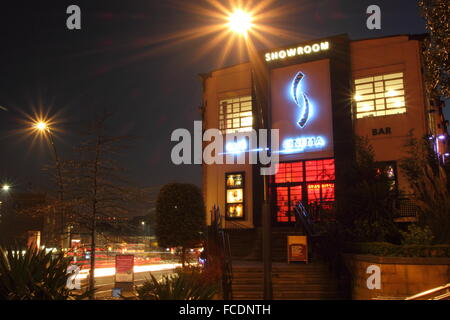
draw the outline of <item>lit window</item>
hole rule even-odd
[[[335,168],[334,159],[327,159],[323,160],[306,161],[306,181],[328,181],[335,180]]]
[[[357,79],[355,81],[355,92],[354,99],[356,103],[356,118],[383,116],[406,113],[404,82],[404,76],[403,71],[399,73],[395,73]]]
[[[324,159],[320,160],[313,160],[292,162],[278,163],[278,171],[274,179],[274,189],[276,200],[277,214],[276,218],[278,223],[290,223],[295,222],[294,208],[300,201],[306,205],[319,207],[325,210],[332,210],[335,197],[335,166],[334,159]]]
[[[236,98],[223,100],[219,101],[219,129],[225,134],[237,133],[244,132],[250,132],[253,126],[252,103],[252,96],[244,96]]]
[[[244,173],[233,173],[231,174],[226,174],[226,219],[244,219]]]
[[[277,164],[278,168],[277,174],[275,176],[275,183],[303,182],[303,162],[291,162],[289,163],[279,163]]]

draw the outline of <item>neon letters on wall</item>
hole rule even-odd
[[[266,52],[265,57],[266,62],[276,61],[279,60],[283,60],[287,58],[292,58],[297,56],[308,55],[324,51],[328,51],[330,48],[330,43],[327,41],[323,41],[325,42],[316,43],[309,45],[294,47],[280,50],[272,52]]]
[[[319,149],[323,148],[326,144],[326,142],[324,138],[320,136],[314,137],[307,137],[289,138],[284,140],[282,145],[283,149],[280,153],[298,153],[308,151],[313,151],[310,149]]]

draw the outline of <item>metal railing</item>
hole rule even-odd
[[[222,277],[223,297],[226,300],[232,300],[233,298],[232,286],[233,274],[233,270],[231,252],[230,243],[228,233],[224,230],[220,231],[222,242],[222,247],[224,252],[223,273]]]
[[[214,206],[211,212],[211,226],[209,227],[208,242],[208,250],[210,255],[214,254],[216,261],[220,265],[222,288],[223,299],[230,300],[233,298],[232,289],[232,285],[233,273],[231,252],[229,236],[225,229],[221,228],[222,222],[222,217],[218,206]],[[213,247],[216,252],[212,253]]]
[[[412,296],[406,298],[405,300],[450,300],[450,283],[447,284],[436,288],[435,288],[422,292]]]

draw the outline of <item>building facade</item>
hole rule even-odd
[[[203,166],[203,187],[207,211],[217,204],[225,217],[224,228],[253,228],[261,226],[261,210],[264,194],[264,179],[267,179],[273,225],[288,226],[294,223],[293,206],[300,201],[305,204],[320,206],[323,212],[328,211],[332,214],[335,202],[345,191],[346,170],[354,160],[355,136],[364,137],[373,148],[376,160],[388,173],[394,185],[406,195],[411,192],[404,174],[398,165],[401,158],[405,156],[405,143],[411,134],[418,139],[428,136],[439,156],[444,159],[446,155],[446,127],[439,102],[431,101],[426,95],[421,57],[422,37],[403,35],[372,39],[351,41],[345,34],[260,52],[257,60],[213,71],[202,76],[204,89],[203,102],[203,130],[218,128],[222,134],[235,134],[245,136],[253,129],[279,129],[278,172],[272,176],[263,177],[260,173],[260,165],[249,163],[250,154],[254,151],[247,140],[235,141],[231,150],[243,153],[248,161],[240,164],[211,164]],[[224,155],[229,152],[228,144],[224,144]]]

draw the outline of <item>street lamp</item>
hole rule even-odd
[[[269,182],[267,176],[264,176],[263,191],[263,195],[264,199],[262,207],[262,238],[264,289],[264,300],[270,300],[273,298],[272,291],[272,265],[271,242],[271,217],[269,195]],[[265,80],[267,72],[265,72],[265,68],[261,62],[258,54],[251,46],[251,39],[247,37],[249,32],[253,26],[252,20],[254,20],[251,13],[238,9],[237,8],[228,18],[228,26],[230,31],[244,37],[247,44],[250,62],[253,67],[254,72],[259,74],[259,76]],[[262,109],[258,108],[261,124],[264,128],[264,117]],[[256,91],[254,95],[258,95]],[[263,90],[262,86],[260,89]]]
[[[238,9],[233,12],[228,18],[229,23],[228,24],[229,29],[233,32],[243,36],[247,36],[249,30],[252,28],[253,24],[252,25],[253,18],[250,13],[246,12],[242,10]]]
[[[48,124],[46,122],[40,121],[34,124],[34,125],[36,129],[42,132],[48,130],[49,132]]]
[[[11,185],[5,184],[2,186],[2,191],[7,192],[9,191],[11,187],[9,186]]]
[[[57,173],[58,193],[58,198],[61,203],[64,199],[64,193],[62,177],[61,169],[61,165],[54,140],[52,131],[49,122],[43,119],[39,119],[34,121],[33,125],[33,129],[39,133],[48,136],[54,155]],[[66,239],[64,209],[61,212],[61,249],[65,248],[64,247],[65,237]],[[69,237],[67,234],[67,240]]]

